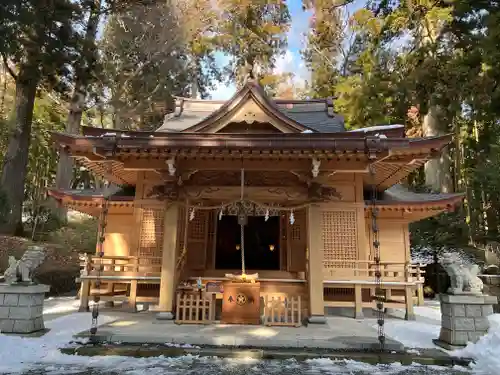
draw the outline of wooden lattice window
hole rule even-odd
[[[138,256],[141,257],[159,257],[150,263],[161,264],[162,251],[164,227],[164,209],[153,209],[147,208],[142,210],[143,211],[141,225]]]
[[[189,223],[189,240],[204,240],[206,235],[206,227],[207,223],[206,216],[207,212],[197,212],[193,219]]]
[[[300,240],[301,238],[301,230],[305,229],[300,227],[302,226],[296,225],[292,225],[291,230],[291,240]]]
[[[355,263],[358,259],[357,232],[356,211],[326,211],[322,213],[322,238],[324,253],[324,268],[351,268],[355,267]]]

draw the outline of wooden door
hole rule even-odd
[[[295,223],[290,224],[290,213],[286,214],[287,220],[285,224],[287,226],[287,247],[288,271],[293,272],[300,272],[306,270],[306,259],[307,237],[307,230],[306,211],[305,209],[294,212]]]
[[[187,241],[187,268],[191,270],[205,270],[207,249],[208,243],[209,211],[205,210],[200,210],[195,212],[195,216],[192,220],[188,221],[187,228],[188,232]]]

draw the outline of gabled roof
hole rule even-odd
[[[299,100],[281,99],[271,100],[257,83],[250,81],[228,101],[217,101],[181,98],[176,98],[176,109],[174,113],[166,116],[163,124],[156,132],[200,132],[207,131],[211,125],[222,122],[233,117],[240,108],[250,100],[257,104],[264,112],[286,126],[290,132],[297,132],[306,131],[331,133],[344,131],[343,118],[339,115],[334,113],[332,100],[328,99]]]

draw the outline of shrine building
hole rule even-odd
[[[461,194],[419,194],[408,191],[400,182],[431,158],[436,158],[451,140],[451,136],[407,138],[402,125],[384,126],[346,131],[341,117],[335,113],[332,101],[327,99],[295,100],[269,98],[258,84],[249,81],[229,101],[218,101],[176,98],[176,109],[155,132],[125,131],[83,127],[81,136],[54,132],[52,139],[55,145],[93,173],[110,182],[111,186],[102,191],[49,189],[49,194],[64,206],[99,218],[100,234],[105,240],[94,253],[84,256],[81,278],[81,310],[85,311],[94,297],[132,311],[140,304],[158,312],[158,319],[174,319],[178,323],[211,323],[215,322],[298,326],[304,323],[322,323],[339,308],[350,308],[354,318],[363,318],[363,310],[374,308],[376,290],[383,290],[385,307],[406,308],[406,319],[413,319],[413,306],[422,303],[424,275],[419,265],[411,264],[409,224],[451,209],[463,199]]]

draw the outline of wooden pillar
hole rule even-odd
[[[137,310],[137,297],[138,281],[136,278],[135,280],[131,280],[130,284],[128,300],[125,306],[126,310],[132,312],[136,312]],[[131,261],[133,265],[133,272],[137,275],[139,271],[139,258],[137,257],[132,257]]]
[[[364,318],[363,309],[362,292],[362,288],[360,284],[355,284],[355,319],[362,319]]]
[[[321,229],[322,231],[321,218],[321,212],[318,205],[311,205],[308,209],[308,255],[309,253],[308,262],[308,281],[310,305],[309,318],[309,323],[316,324],[325,324],[326,322],[324,311],[325,309],[324,305],[323,266],[323,251]]]
[[[172,320],[174,316],[173,311],[173,304],[175,289],[175,275],[176,255],[178,230],[177,229],[179,213],[179,206],[175,203],[170,203],[165,212],[164,231],[162,253],[162,261],[161,272],[160,289],[159,304],[157,310],[158,312],[157,319]]]
[[[407,285],[406,287],[405,285],[405,299],[406,309],[405,320],[415,320],[415,316],[413,306],[413,288],[411,285]]]
[[[85,279],[81,281],[80,298],[80,303],[79,312],[88,312],[89,310],[89,298],[90,294],[91,284],[90,280],[86,279]]]
[[[392,298],[392,289],[388,288],[386,289],[385,290],[385,301],[389,303]]]
[[[418,282],[417,285],[417,292],[418,306],[423,306],[424,304],[424,295],[423,284],[422,282]]]

